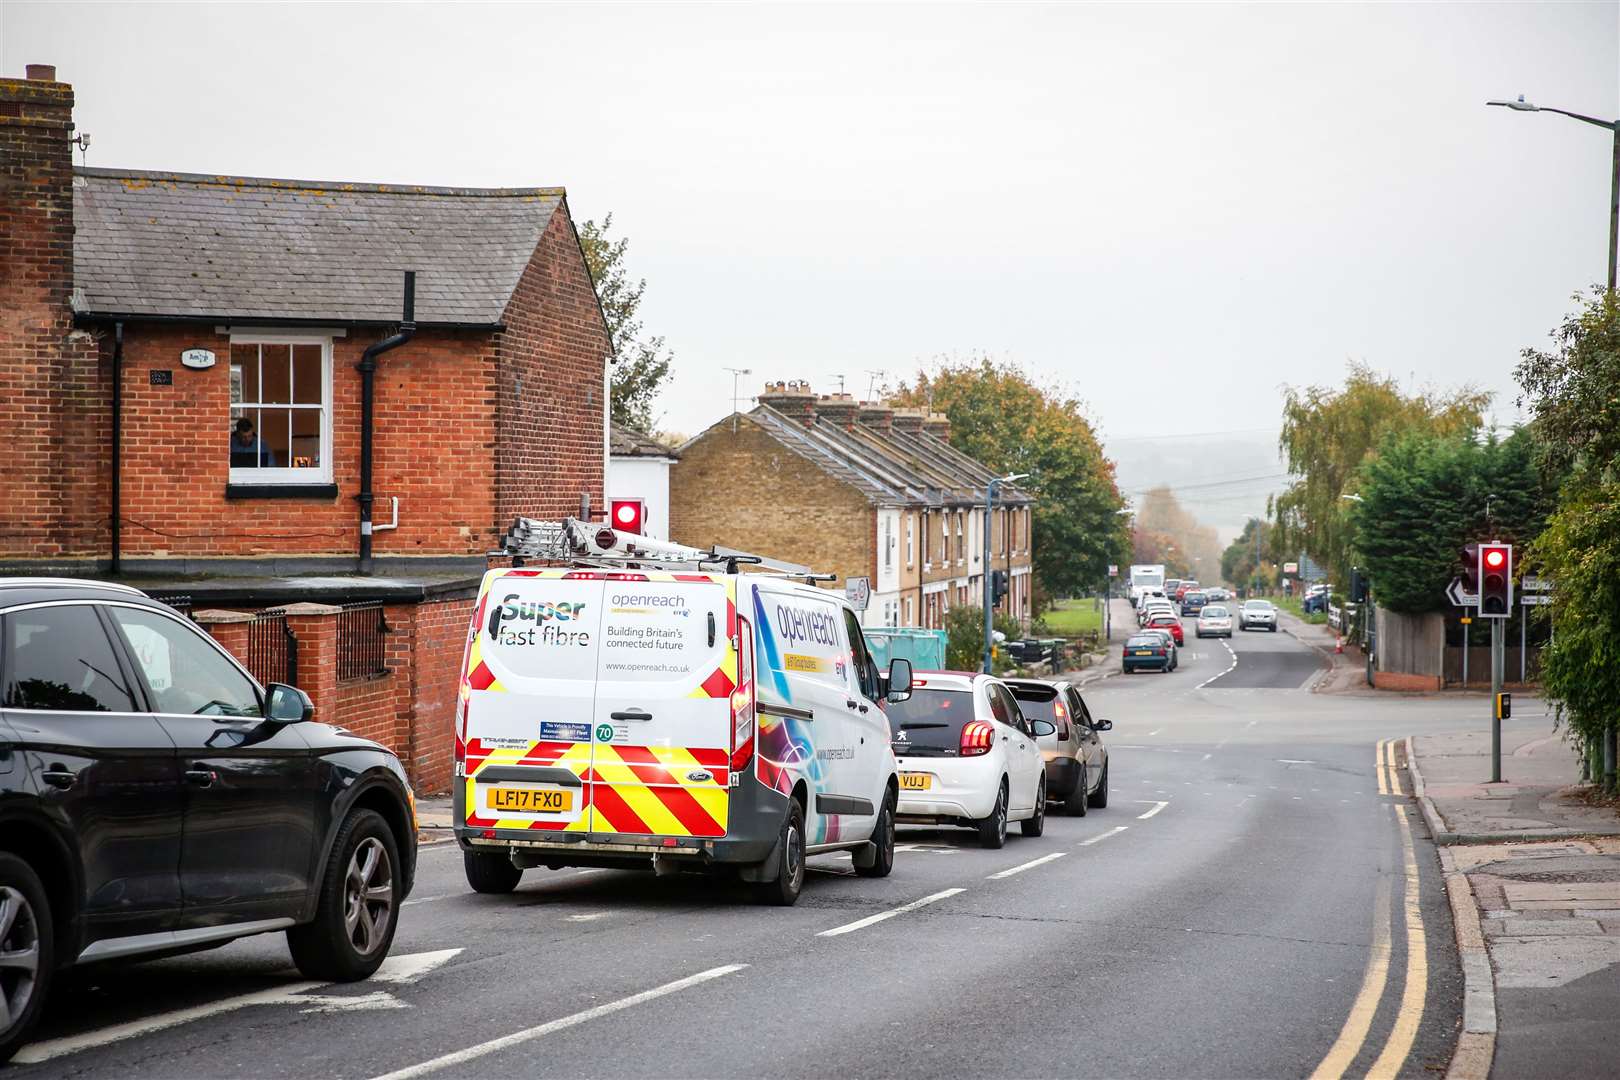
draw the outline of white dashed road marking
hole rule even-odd
[[[930,895],[888,911],[879,913],[836,928],[820,932],[817,936],[832,937],[856,931],[894,917],[964,892],[964,888],[950,888]]]
[[[1143,820],[1151,818],[1159,813],[1169,805],[1168,801],[1157,801],[1153,808],[1137,816],[1139,820]],[[1151,801],[1149,800],[1140,800],[1143,801]]]
[[[1090,846],[1110,837],[1127,830],[1129,826],[1117,826],[1107,832],[1098,835],[1081,842],[1076,846]]]
[[[998,880],[1013,876],[1024,871],[1065,856],[1066,852],[1054,852],[1031,861],[987,876],[987,880]]]

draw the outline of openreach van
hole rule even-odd
[[[1128,598],[1134,603],[1138,600],[1143,591],[1165,587],[1165,566],[1161,564],[1139,564],[1130,566],[1128,585]]]
[[[470,886],[482,893],[509,893],[526,869],[583,866],[728,873],[752,884],[760,900],[794,904],[803,884],[806,855],[849,849],[857,874],[881,878],[892,869],[898,780],[883,703],[909,697],[911,666],[899,658],[881,675],[867,648],[854,612],[841,595],[797,579],[814,575],[737,552],[721,554],[653,541],[572,519],[551,523],[520,519],[507,539],[508,550],[540,562],[489,571],[483,579],[468,634],[456,715],[454,786],[455,829]]]

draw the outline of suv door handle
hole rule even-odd
[[[210,769],[199,767],[185,770],[184,776],[187,782],[203,788],[210,787],[217,778],[216,772]]]
[[[610,719],[624,721],[651,721],[653,718],[652,714],[646,711],[637,709],[610,712]]]
[[[48,784],[62,790],[67,790],[73,787],[76,781],[76,773],[58,766],[40,773],[41,778]]]

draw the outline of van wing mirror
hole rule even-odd
[[[912,684],[912,669],[911,660],[904,658],[895,658],[890,661],[888,676],[888,687],[885,699],[891,703],[905,701],[911,696]]]
[[[297,723],[311,720],[314,714],[314,705],[308,694],[296,687],[279,683],[271,683],[266,687],[265,712],[267,719],[282,723]]]

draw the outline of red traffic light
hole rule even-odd
[[[611,523],[614,529],[639,535],[643,533],[644,519],[644,503],[638,499],[630,500],[612,500],[610,507]]]
[[[1486,549],[1484,556],[1484,561],[1486,566],[1491,569],[1499,569],[1503,567],[1506,561],[1506,554],[1502,549],[1496,548]]]

